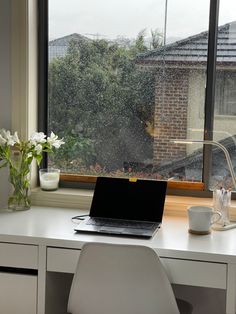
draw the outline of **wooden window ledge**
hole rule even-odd
[[[89,210],[92,201],[93,191],[89,190],[81,189],[60,188],[56,191],[49,192],[43,191],[39,188],[34,188],[31,193],[32,199],[32,205],[41,206],[45,206],[67,208],[76,208],[84,210]],[[212,198],[201,198],[193,197],[177,196],[167,195],[165,205],[165,215],[170,216],[187,216],[187,208],[190,206],[199,205],[212,206],[213,202]],[[232,201],[232,204],[230,212],[230,216],[231,220],[236,220],[236,201]]]

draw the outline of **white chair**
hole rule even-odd
[[[176,314],[180,313],[169,281],[161,263],[155,251],[150,248],[144,246],[128,245],[122,245],[98,243],[88,243],[83,246],[76,271],[73,280],[69,297],[68,308],[68,312],[74,314]],[[191,313],[191,311],[187,312],[185,308],[183,313]],[[187,303],[183,302],[185,306]]]

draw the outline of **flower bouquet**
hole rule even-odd
[[[48,137],[42,132],[34,132],[31,136],[29,140],[25,141],[19,140],[17,132],[12,134],[4,129],[0,129],[0,168],[7,166],[9,166],[9,180],[13,187],[13,191],[8,200],[8,208],[14,210],[20,210],[29,209],[31,204],[30,199],[30,167],[33,159],[36,159],[38,165],[41,163],[43,152],[52,152],[63,144],[64,144],[63,139],[58,139],[58,136],[53,133]]]

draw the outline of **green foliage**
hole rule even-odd
[[[82,156],[84,158],[80,158],[80,165],[83,166],[87,166],[91,165],[94,161],[95,157],[94,152],[93,145],[92,141],[88,138],[81,137],[80,135],[76,136],[72,134],[67,134],[64,138],[65,143],[64,148],[54,153],[54,156],[50,157],[51,161],[55,163],[60,164],[62,160],[66,160],[71,162],[72,165],[74,163],[72,162],[78,158],[78,156]],[[64,166],[62,164],[62,166],[60,168]]]
[[[162,45],[162,36],[158,30],[156,28],[155,30],[151,30],[151,39],[152,37],[151,45],[153,49],[156,49]]]
[[[145,29],[141,31],[138,34],[137,38],[135,42],[135,48],[137,49],[137,53],[144,52],[146,52],[148,50],[145,44],[145,35],[146,31]]]
[[[140,70],[135,63],[136,54],[147,51],[145,44],[145,31],[141,31],[134,43],[127,48],[105,40],[82,40],[78,43],[71,41],[68,51],[65,57],[54,59],[49,66],[49,129],[54,131],[60,136],[64,138],[65,144],[63,148],[55,154],[53,161],[59,163],[61,159],[68,163],[72,163],[74,159],[79,159],[80,164],[89,167],[99,163],[102,168],[117,169],[121,166],[119,159],[127,159],[132,158],[132,153],[125,147],[122,136],[129,136],[129,132],[137,132],[142,133],[146,141],[151,141],[150,135],[145,130],[146,124],[153,119],[154,109],[155,75],[151,70]],[[132,127],[135,121],[136,125]]]

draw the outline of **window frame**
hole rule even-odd
[[[22,0],[23,1],[13,0],[11,2],[11,79],[11,110],[12,114],[11,121],[11,128],[13,132],[17,131],[20,138],[27,140],[31,133],[37,130],[38,98],[38,58],[38,44],[37,37],[38,7],[36,1]],[[31,168],[31,187],[33,188],[37,186],[37,167],[35,162],[33,162]]]
[[[214,111],[215,89],[216,65],[217,41],[218,22],[219,10],[219,0],[210,0],[208,39],[208,51],[207,60],[206,81],[204,114],[204,140],[213,140],[213,135]],[[48,88],[47,84],[48,70],[48,2],[51,0],[38,0],[38,130],[47,133],[47,112]],[[212,145],[203,145],[203,159],[202,182],[172,181],[168,181],[168,194],[192,196],[209,197],[213,193],[209,191],[209,185],[211,169],[211,163]],[[96,181],[96,176],[88,176],[73,174],[62,173],[60,178],[63,186],[70,187],[83,187],[88,185],[93,187]],[[44,155],[43,162],[43,167],[47,167],[47,159]]]

